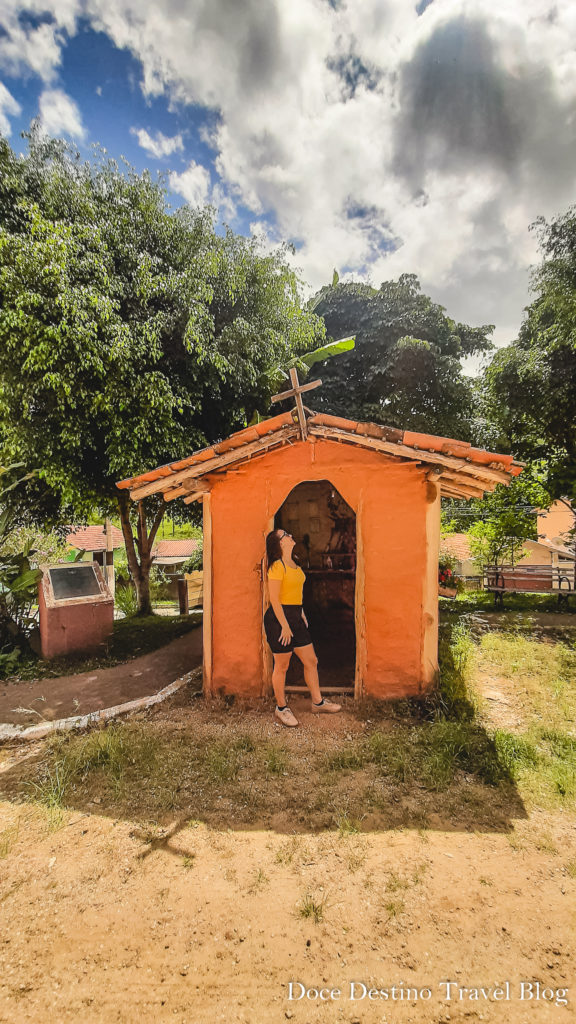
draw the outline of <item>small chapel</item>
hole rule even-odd
[[[262,625],[268,602],[264,537],[275,527],[286,529],[298,543],[294,552],[306,574],[304,605],[318,658],[322,692],[388,699],[423,695],[435,687],[438,677],[438,572],[441,497],[478,498],[522,472],[522,465],[511,456],[472,447],[467,442],[315,413],[303,405],[302,393],[320,384],[318,380],[301,386],[295,370],[291,370],[291,389],[274,399],[293,398],[296,408],[248,427],[219,442],[179,460],[116,483],[136,502],[152,494],[162,494],[165,501],[202,502],[204,535],[203,594],[203,695],[271,696],[272,659]],[[287,692],[305,688],[294,657],[287,679]]]

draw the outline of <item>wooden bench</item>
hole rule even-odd
[[[495,594],[495,603],[502,607],[504,593],[532,593],[537,594],[554,593],[558,595],[559,603],[563,601],[567,602],[568,597],[576,593],[573,571],[547,565],[528,565],[524,566],[486,566],[483,577],[484,589]]]

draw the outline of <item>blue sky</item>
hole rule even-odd
[[[93,143],[102,146],[117,161],[122,157],[140,172],[148,168],[152,173],[183,174],[192,162],[205,169],[210,178],[199,178],[207,183],[206,199],[210,199],[213,185],[219,180],[214,165],[215,152],[203,136],[218,122],[218,110],[191,104],[171,103],[168,95],[146,96],[141,87],[142,65],[128,50],[118,48],[106,33],[92,29],[88,21],[84,20],[62,48],[56,85],[48,93],[64,93],[71,103],[71,109],[54,115],[56,132],[74,142],[83,156],[91,158]],[[45,84],[39,75],[27,73],[21,75],[3,75],[2,80],[20,107],[20,112],[11,118],[11,143],[16,150],[26,150],[26,141],[17,137],[28,129],[32,120],[40,115],[40,97],[46,94]],[[233,219],[237,230],[249,232],[249,212],[240,205],[234,209]],[[184,195],[171,188],[170,202],[176,207],[187,201]],[[73,127],[75,118],[83,128],[80,132]],[[159,139],[164,141],[164,153],[157,148]],[[221,213],[231,213],[231,209],[225,206]]]
[[[211,202],[236,231],[259,233],[264,247],[291,240],[298,248],[293,260],[310,290],[330,281],[335,267],[343,277],[379,283],[405,272],[418,274],[423,288],[456,319],[475,325],[493,323],[499,344],[513,340],[529,297],[529,269],[538,259],[537,243],[528,226],[540,215],[549,218],[565,210],[576,199],[576,67],[572,44],[576,31],[576,9],[571,0],[510,0],[498,7],[489,0],[264,0],[0,0],[0,130],[17,150],[24,145],[18,135],[38,115],[48,133],[72,138],[85,155],[98,142],[115,158],[125,157],[135,168],[167,173],[174,204]]]

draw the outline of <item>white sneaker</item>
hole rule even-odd
[[[322,705],[318,706],[312,702],[311,709],[312,713],[338,713],[341,709],[341,705],[330,701],[324,698]]]
[[[298,721],[294,715],[288,707],[283,710],[275,709],[275,718],[285,726],[291,727],[298,726]]]

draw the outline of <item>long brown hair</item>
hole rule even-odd
[[[279,533],[278,529],[275,529],[266,535],[266,552],[267,568],[270,568],[275,561],[282,560],[282,553]]]

